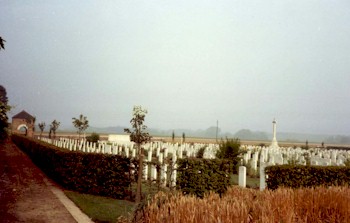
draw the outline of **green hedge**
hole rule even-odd
[[[187,158],[185,159],[179,159],[177,162],[177,180],[176,184],[177,188],[181,190],[185,194],[193,194],[199,197],[203,197],[206,192],[211,191],[217,192],[221,195],[226,191],[229,184],[229,180],[230,170],[232,170],[232,166],[231,162],[227,160],[217,159],[207,159]]]
[[[320,166],[282,165],[275,166],[266,167],[265,172],[268,177],[266,181],[268,189],[276,189],[279,187],[292,187],[290,188],[308,187],[325,186],[350,185],[350,168],[348,167],[326,166],[328,167]]]
[[[17,135],[12,135],[12,141],[31,158],[34,163],[46,174],[52,179],[66,189],[76,191],[78,192],[123,199],[131,195],[130,187],[132,179],[130,172],[131,159],[125,157],[114,155],[86,153],[61,149],[55,146]]]

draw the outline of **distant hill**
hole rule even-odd
[[[329,144],[350,144],[350,136],[342,135],[311,134],[299,133],[277,132],[277,140],[285,142],[304,142],[308,141],[310,143],[321,143],[323,142]],[[166,136],[171,137],[174,130],[175,137],[181,137],[184,132],[186,137],[214,138],[216,138],[217,129],[214,125],[204,130],[199,129],[199,130],[180,129],[168,130],[154,129],[150,128],[148,129],[151,135],[158,136]],[[220,127],[218,130],[218,138],[238,138],[242,140],[267,141],[272,140],[272,133],[268,133],[260,131],[252,131],[248,129],[242,129],[234,133],[226,132],[222,133]],[[112,127],[89,127],[86,132],[88,134],[93,132],[103,134],[124,134],[124,127],[120,126],[114,126]],[[65,128],[59,129],[59,132],[76,132],[76,129],[72,127]]]
[[[350,136],[338,135],[315,134],[292,133],[289,133],[281,132],[282,133],[277,133],[277,140],[281,141],[290,142],[307,142],[305,141],[316,143],[321,143],[323,142],[329,144],[350,144]]]
[[[251,130],[247,129],[243,129],[241,130],[240,130],[234,134],[234,138],[238,138],[242,140],[260,140],[265,141],[269,140],[268,134],[264,132],[259,131],[253,132]]]
[[[117,127],[107,127],[103,128],[95,127],[89,127],[87,131],[88,132],[93,133],[91,132],[100,133],[113,133],[120,134],[124,133],[124,128],[126,127],[115,126]]]
[[[88,129],[86,131],[87,134],[92,133],[109,134],[120,134],[124,133],[124,127],[116,126],[114,127],[88,127]],[[76,128],[72,127],[66,127],[64,128],[58,129],[58,132],[75,132],[77,131]]]

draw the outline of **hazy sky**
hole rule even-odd
[[[23,109],[37,117],[37,122],[44,121],[48,124],[55,118],[65,126],[71,126],[72,118],[82,113],[88,117],[91,126],[129,126],[133,105],[141,105],[149,110],[145,122],[149,128],[174,129],[178,128],[203,129],[216,125],[218,119],[221,130],[234,132],[242,128],[271,132],[273,117],[278,121],[278,131],[288,132],[350,134],[350,1],[313,1],[305,0],[279,1],[218,0],[208,1],[203,0],[115,1],[28,1],[0,0],[0,34],[6,41],[5,50],[0,52],[0,84],[6,88],[10,104],[15,106],[10,117]]]

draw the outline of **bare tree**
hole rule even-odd
[[[46,125],[45,122],[42,122],[38,124],[38,126],[40,130],[40,139],[42,136],[42,134],[44,130]]]
[[[80,135],[89,127],[87,117],[82,115],[81,113],[79,117],[80,118],[72,118],[73,120],[73,122],[72,122],[75,128],[77,128],[77,132],[79,136],[79,140],[80,139]]]
[[[151,137],[147,131],[146,133],[147,126],[143,124],[145,119],[145,115],[147,114],[147,110],[142,108],[141,106],[134,106],[133,111],[133,117],[130,121],[133,130],[132,131],[127,128],[123,131],[129,134],[130,134],[130,140],[136,143],[137,148],[138,152],[139,165],[138,174],[137,184],[136,199],[135,199],[138,204],[141,201],[142,185],[143,162],[144,156],[144,149],[142,145],[150,141]]]
[[[56,137],[56,131],[58,128],[60,124],[61,123],[55,120],[50,124],[50,129],[49,138],[51,138],[51,133],[55,134],[54,135],[54,140]]]

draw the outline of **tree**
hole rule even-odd
[[[86,137],[86,140],[89,142],[97,143],[100,139],[100,135],[94,132],[92,133],[91,134],[91,135]]]
[[[309,145],[308,140],[306,140],[305,145],[306,146],[302,146],[302,148],[308,150],[309,149]]]
[[[46,125],[45,122],[42,122],[38,124],[38,126],[40,130],[40,139],[42,136],[42,134],[44,130]]]
[[[0,35],[0,51],[1,49],[5,50],[4,42],[6,42]]]
[[[196,154],[196,158],[203,158],[204,156],[205,151],[207,147],[208,146],[202,146],[197,152]]]
[[[8,118],[7,113],[9,110],[10,112],[11,106],[8,105],[8,101],[6,89],[2,86],[0,84],[0,140],[3,140],[7,138],[8,134]]]
[[[55,134],[54,135],[53,139],[54,138],[55,140],[56,136],[56,131],[58,128],[60,124],[61,123],[55,120],[50,124],[50,127],[49,138],[51,138],[51,133]]]
[[[72,122],[75,128],[77,128],[77,132],[79,136],[79,140],[80,139],[80,135],[89,127],[87,117],[82,115],[81,113],[78,120],[78,118],[72,118],[73,120],[73,122]]]
[[[35,132],[35,128],[36,116],[33,116],[33,132]],[[34,138],[34,133],[33,136]]]
[[[130,134],[130,140],[136,143],[137,149],[139,162],[138,163],[139,167],[138,172],[137,186],[136,197],[136,202],[138,203],[141,201],[142,185],[141,186],[142,181],[143,165],[144,153],[144,149],[142,145],[150,141],[151,137],[148,132],[146,132],[147,127],[148,126],[144,125],[145,115],[147,114],[147,110],[142,108],[141,106],[134,106],[133,111],[133,116],[130,122],[133,130],[132,131],[127,128],[123,131],[129,134]]]
[[[182,136],[182,142],[185,143],[185,133],[183,131]]]
[[[174,144],[175,136],[175,132],[173,130],[172,135],[172,141]]]
[[[240,148],[240,141],[238,138],[234,139],[230,139],[226,138],[226,140],[221,140],[220,144],[219,145],[219,149],[216,153],[216,157],[220,159],[226,159],[230,160],[230,164],[231,163],[234,169],[239,162]]]

